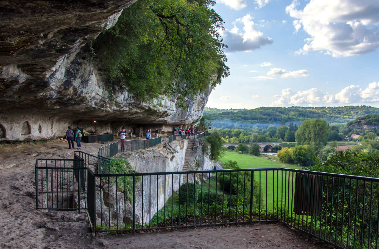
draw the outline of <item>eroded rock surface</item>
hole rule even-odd
[[[210,90],[190,100],[186,101],[184,110],[177,106],[175,97],[164,97],[160,100],[144,103],[132,97],[128,92],[122,91],[110,94],[103,76],[82,51],[84,45],[96,37],[100,32],[110,28],[115,24],[122,10],[132,4],[137,0],[104,1],[100,0],[57,1],[50,0],[40,1],[15,0],[0,2],[0,13],[1,17],[0,28],[0,140],[36,140],[63,136],[68,125],[85,127],[92,126],[90,122],[98,121],[97,128],[101,132],[117,131],[120,124],[137,125],[181,125],[192,124],[200,119],[209,96]],[[24,133],[21,128],[26,121],[30,127],[29,133]],[[107,123],[118,122],[116,129]]]

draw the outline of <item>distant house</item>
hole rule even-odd
[[[357,134],[353,134],[352,133],[351,138],[356,139],[357,139],[361,136]]]

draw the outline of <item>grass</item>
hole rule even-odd
[[[261,193],[264,201],[268,201],[262,206],[265,211],[267,205],[267,210],[272,212],[276,211],[277,206],[275,205],[278,203],[282,203],[280,200],[281,194],[287,192],[292,193],[292,183],[294,182],[294,178],[290,177],[283,175],[282,171],[261,171],[254,174],[254,179],[261,184]],[[270,160],[263,158],[245,154],[241,154],[236,152],[227,152],[220,160],[225,163],[230,160],[236,161],[241,169],[268,168],[281,168],[298,169],[302,169],[302,167],[297,165],[286,164],[276,161]],[[286,192],[284,188],[288,182],[284,182],[285,179],[290,180],[291,184],[288,188]],[[279,189],[275,189],[278,187],[279,185]]]
[[[241,169],[258,168],[283,168],[298,169],[302,169],[302,167],[297,165],[286,164],[279,162],[270,160],[263,158],[245,154],[241,154],[236,152],[226,152],[226,153],[221,159],[222,162],[226,162],[230,160],[237,161],[238,164]]]

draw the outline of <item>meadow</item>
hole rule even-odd
[[[268,201],[262,205],[262,209],[266,209],[272,212],[276,211],[276,205],[283,202],[280,202],[281,194],[287,192],[292,193],[293,187],[294,176],[289,177],[287,172],[279,171],[261,171],[254,174],[254,180],[260,183],[261,191],[261,195],[264,201]],[[241,154],[236,152],[231,152],[227,151],[223,157],[219,160],[224,163],[228,162],[229,160],[236,161],[240,169],[268,168],[279,168],[298,169],[302,169],[302,167],[297,165],[285,164],[278,161],[269,160],[264,158],[245,154]],[[287,187],[286,185],[287,184],[286,180],[291,180],[291,185]],[[284,188],[288,187],[286,192]]]

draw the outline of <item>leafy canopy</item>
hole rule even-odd
[[[327,144],[327,142],[329,134],[329,127],[325,120],[315,119],[316,120],[311,120],[303,121],[303,122],[300,126],[296,132],[295,136],[297,144],[300,145],[309,145],[313,147],[317,150],[321,149],[321,148]]]
[[[222,43],[222,39],[217,31],[222,28],[223,20],[211,7],[216,2],[200,0],[140,0],[122,12],[116,25],[98,36],[89,49],[100,68],[107,75],[109,91],[126,91],[143,100],[148,100],[164,95],[178,94],[178,99],[182,100],[205,91],[210,85],[214,86],[220,83],[222,78],[229,75],[229,68],[225,65],[226,57],[223,50],[226,46]]]

